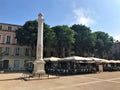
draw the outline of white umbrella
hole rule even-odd
[[[44,58],[44,61],[57,61],[61,58],[55,57],[51,57],[47,58]]]

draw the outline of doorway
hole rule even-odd
[[[9,67],[9,60],[4,60],[3,63],[3,69],[8,69]]]

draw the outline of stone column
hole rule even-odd
[[[36,54],[36,59],[34,63],[34,69],[33,73],[36,74],[44,74],[45,72],[45,68],[44,67],[45,63],[43,59],[43,27],[44,19],[42,14],[40,13],[38,16],[38,27],[37,40]]]

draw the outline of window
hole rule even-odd
[[[30,60],[24,60],[24,67],[26,67],[26,63]]]
[[[0,52],[2,52],[2,47],[0,47]]]
[[[1,39],[1,34],[0,36],[0,41]]]
[[[19,56],[20,48],[16,48],[15,55]]]
[[[0,30],[2,30],[2,26],[0,24]]]
[[[4,68],[3,67],[3,61],[0,61],[0,69]]]
[[[8,30],[11,31],[12,29],[12,27],[10,26],[8,26]]]
[[[0,43],[3,43],[3,36],[4,35],[0,34]]]
[[[0,35],[0,44],[2,41],[2,35]]]
[[[15,44],[17,44],[17,39],[15,39]]]
[[[9,55],[10,49],[11,48],[7,47],[5,49],[5,55]]]
[[[14,68],[17,69],[19,68],[20,61],[18,60],[14,60]]]
[[[6,44],[10,44],[11,38],[12,37],[8,35],[6,40]]]
[[[25,56],[29,56],[29,48],[26,48],[25,51]]]

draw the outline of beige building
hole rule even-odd
[[[33,58],[31,56],[31,48],[27,46],[23,46],[17,45],[17,40],[15,38],[15,30],[16,30],[21,27],[20,25],[16,25],[3,23],[0,23],[0,51],[4,52],[4,54],[2,58],[0,60],[0,68],[3,68],[5,70],[24,70],[24,66],[25,62],[29,60],[33,60]]]
[[[120,60],[120,42],[119,41],[115,41],[117,42],[114,42],[113,47],[112,45],[111,51],[110,51],[108,56],[109,58],[107,59]]]

